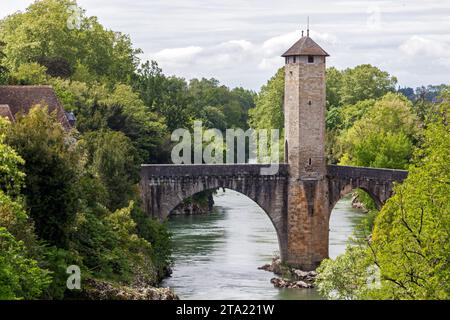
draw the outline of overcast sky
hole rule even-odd
[[[450,83],[450,0],[343,1],[339,0],[177,0],[78,0],[78,4],[87,10],[87,14],[98,16],[101,23],[108,28],[130,34],[135,46],[144,50],[143,59],[156,59],[166,74],[173,74],[187,78],[200,77],[214,77],[230,87],[239,86],[257,90],[268,80],[284,62],[280,55],[292,45],[300,36],[301,29],[306,29],[306,16],[311,16],[311,36],[331,55],[327,64],[341,69],[364,63],[370,63],[398,77],[400,86],[416,86],[430,84]],[[0,17],[26,8],[33,0],[0,0]]]

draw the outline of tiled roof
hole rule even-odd
[[[298,41],[289,49],[282,55],[282,57],[295,56],[305,56],[309,55],[318,56],[329,56],[329,54],[325,51],[315,42],[308,36],[304,36],[306,37],[303,37]]]
[[[70,130],[71,126],[67,118],[66,114],[55,93],[51,86],[0,86],[0,105],[8,105],[9,107],[10,116],[15,117],[17,113],[21,112],[24,113],[28,113],[30,109],[36,105],[47,106],[49,112],[54,112],[55,110],[59,121],[66,130]]]

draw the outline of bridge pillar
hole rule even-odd
[[[288,218],[287,227],[288,235],[287,253],[284,262],[292,266],[297,267],[303,270],[314,270],[320,263],[324,259],[328,258],[329,217],[329,211],[327,198],[328,192],[328,184],[326,179],[316,180],[304,180],[292,179],[289,181],[288,194]]]

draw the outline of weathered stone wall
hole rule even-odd
[[[313,270],[323,259],[328,257],[329,221],[331,210],[340,198],[355,188],[365,189],[381,206],[392,194],[393,183],[403,181],[407,175],[407,171],[399,170],[335,166],[331,165],[327,166],[327,175],[321,179],[297,179],[289,176],[289,165],[281,164],[278,174],[271,176],[260,175],[261,169],[267,165],[240,164],[240,165],[142,165],[140,187],[144,208],[148,214],[160,219],[166,219],[174,208],[185,199],[197,193],[222,187],[234,190],[247,196],[258,204],[267,214],[275,227],[278,237],[282,261],[306,270]]]
[[[285,100],[284,104],[285,118],[285,131],[288,148],[288,153],[287,162],[289,163],[291,176],[295,176],[319,178],[325,176],[325,159],[324,155],[325,141],[325,108],[326,104],[325,97],[325,57],[314,56],[314,63],[307,63],[307,56],[297,56],[295,64],[291,56],[290,62],[285,67]]]
[[[303,270],[314,270],[322,260],[328,257],[328,222],[329,216],[328,203],[322,200],[327,198],[327,187],[325,179],[317,180],[307,180],[303,181],[291,178],[288,190],[288,245],[286,262]]]
[[[281,164],[279,173],[269,176],[261,175],[261,169],[267,165],[238,164],[234,165],[143,165],[140,185],[144,207],[147,213],[164,220],[176,206],[185,199],[202,191],[223,187],[240,192],[256,202],[268,215],[277,231],[282,261],[305,270],[314,270],[322,260],[328,257],[329,221],[331,210],[341,197],[355,188],[362,188],[370,194],[379,207],[391,196],[394,181],[402,181],[407,176],[407,171],[334,166],[326,166],[325,159],[325,79],[325,56],[314,56],[314,62],[309,64],[307,56],[288,56],[285,68],[285,140],[287,164]]]
[[[174,208],[185,199],[199,192],[219,188],[227,188],[242,193],[257,203],[268,215],[276,230],[280,246],[280,252],[283,259],[286,255],[287,239],[286,213],[287,209],[287,182],[288,171],[286,165],[281,164],[278,174],[270,176],[260,174],[260,170],[266,165],[258,165],[242,164],[235,165],[144,165],[141,170],[141,180],[140,187],[144,208],[147,213],[160,219],[166,219]]]

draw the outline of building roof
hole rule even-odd
[[[314,41],[308,36],[304,36],[299,40],[289,49],[282,55],[282,57],[295,56],[306,56],[310,55],[317,56],[329,56],[329,54],[325,51]]]
[[[52,112],[56,111],[57,118],[65,129],[70,130],[71,126],[67,118],[66,114],[53,89],[51,86],[0,86],[0,105],[4,105],[0,114],[7,113],[5,105],[7,105],[9,110],[9,117],[13,117],[12,121],[17,113],[28,113],[32,107],[39,105],[48,107],[48,111]]]

